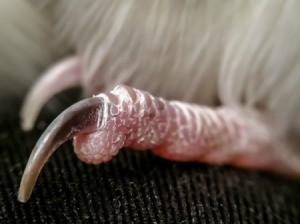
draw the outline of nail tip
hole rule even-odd
[[[28,131],[32,130],[33,126],[35,122],[35,117],[33,115],[33,111],[31,110],[29,110],[29,108],[27,104],[25,104],[21,110],[20,115],[21,125],[21,129],[24,131]]]
[[[19,193],[17,197],[18,201],[22,203],[24,203],[28,201],[29,197],[24,195],[25,194],[21,194]]]
[[[21,127],[22,131],[27,132],[33,129],[32,128],[32,127],[27,125],[23,125],[22,123]]]

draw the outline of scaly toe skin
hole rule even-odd
[[[20,115],[21,119],[21,126],[23,130],[28,131],[32,129],[36,119],[40,111],[43,106],[51,97],[60,92],[69,88],[75,87],[80,85],[82,80],[81,65],[80,58],[75,56],[67,58],[56,64],[43,74],[41,77],[31,90],[27,96],[22,107]]]
[[[300,173],[291,163],[281,158],[280,150],[275,150],[276,144],[271,123],[260,113],[254,110],[239,108],[211,108],[175,101],[168,101],[153,96],[149,93],[126,86],[120,85],[109,93],[95,96],[82,101],[70,107],[55,119],[38,141],[31,155],[22,179],[19,194],[19,201],[26,201],[29,197],[39,173],[50,155],[65,141],[74,137],[74,145],[75,151],[79,158],[86,162],[95,164],[109,161],[123,147],[128,147],[139,150],[151,149],[155,154],[170,160],[183,161],[195,161],[218,164],[230,164],[242,167],[263,169],[279,172]]]
[[[87,163],[97,164],[110,161],[119,151],[124,145],[124,138],[121,134],[120,137],[117,141],[111,138],[113,132],[109,130],[105,129],[106,130],[101,130],[88,134],[78,134],[74,137],[73,142],[74,150],[79,159]]]

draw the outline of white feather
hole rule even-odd
[[[0,36],[0,98],[15,95],[13,96],[24,94],[38,74],[50,63],[51,59],[52,40],[49,19],[44,18],[44,14],[32,5],[26,1],[20,0],[0,0],[0,25],[1,29]]]
[[[225,105],[235,105],[244,104],[250,106],[259,106],[273,117],[284,130],[294,125],[299,126],[298,119],[300,104],[299,96],[300,78],[299,60],[300,56],[300,20],[299,16],[300,2],[296,0],[292,1],[235,1],[159,0],[147,1],[129,0],[125,1],[121,0],[110,1],[104,0],[98,0],[97,3],[89,1],[61,1],[58,5],[59,11],[64,14],[64,19],[60,20],[58,15],[58,26],[60,30],[69,30],[63,33],[63,38],[72,40],[73,45],[86,60],[86,73],[85,88],[100,86],[106,85],[108,89],[122,82],[151,92],[157,95],[211,105],[215,103],[217,98]],[[78,24],[81,19],[90,22]]]
[[[300,102],[298,98],[300,94],[300,2],[296,0],[235,1],[211,0],[153,0],[149,1],[135,0],[58,0],[53,5],[55,39],[50,41],[60,44],[58,50],[67,47],[72,49],[83,58],[83,70],[85,77],[83,86],[86,93],[91,94],[104,85],[108,90],[121,83],[128,84],[163,97],[214,106],[219,102],[225,105],[240,105],[257,107],[273,119],[278,128],[278,135],[283,136],[291,132],[299,137],[300,133]],[[1,30],[6,34],[0,37],[1,74],[15,74],[15,79],[21,80],[32,77],[33,64],[43,65],[48,61],[49,51],[49,27],[43,21],[40,14],[34,11],[24,2],[7,0],[0,3],[7,6],[17,2],[14,15],[5,15],[6,20],[11,20],[24,30],[20,33],[19,29],[6,26]],[[12,34],[19,35],[20,46],[13,43]],[[29,18],[19,19],[18,13]],[[21,73],[26,73],[23,78],[19,78]],[[22,68],[13,70],[12,66]]]

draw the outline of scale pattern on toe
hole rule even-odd
[[[74,138],[74,145],[75,151],[79,158],[88,163],[97,163],[109,161],[123,146],[141,150],[150,149],[156,154],[167,159],[179,161],[200,161],[219,164],[230,163],[241,166],[263,168],[270,165],[278,159],[270,154],[271,134],[270,126],[260,113],[247,109],[221,107],[216,109],[175,101],[168,101],[161,98],[155,97],[148,93],[125,85],[119,85],[110,93],[94,96],[102,99],[102,109],[100,113],[96,130],[90,133],[78,133]]]

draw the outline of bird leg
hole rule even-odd
[[[193,161],[217,164],[231,164],[236,166],[277,171],[288,168],[288,164],[284,163],[272,148],[274,143],[271,122],[259,112],[253,109],[220,107],[212,108],[175,101],[169,101],[153,96],[149,93],[128,86],[120,85],[110,92],[105,94],[103,93],[79,102],[68,108],[55,119],[46,130],[37,143],[30,157],[21,182],[18,199],[23,202],[27,201],[32,191],[37,178],[43,166],[54,151],[65,141],[72,138],[75,152],[83,162],[96,164],[109,161],[124,147],[128,147],[138,150],[151,150],[154,154],[170,160],[179,161]]]

